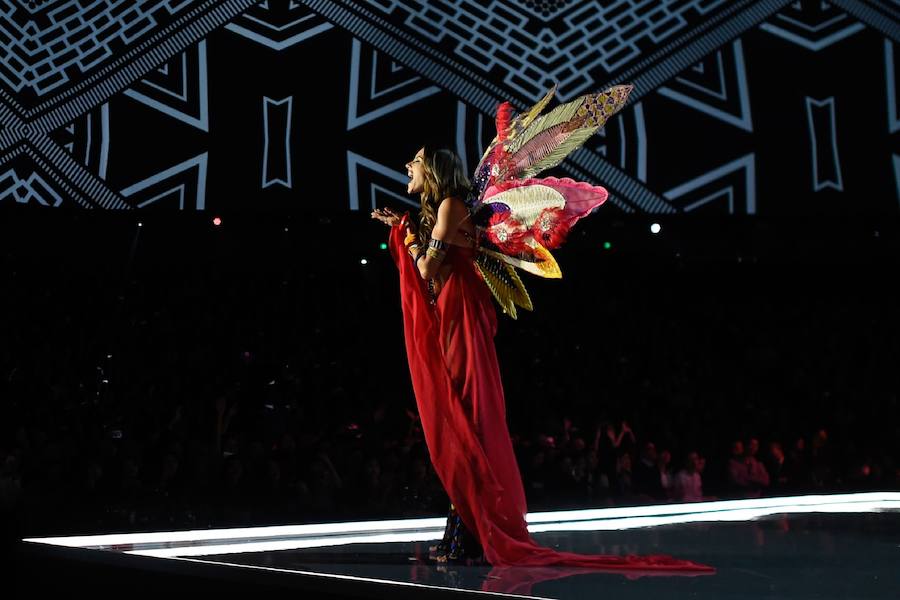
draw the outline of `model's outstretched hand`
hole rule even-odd
[[[397,214],[393,209],[386,208],[377,208],[372,211],[371,217],[380,221],[389,226],[394,226],[399,224],[401,220],[401,215]]]

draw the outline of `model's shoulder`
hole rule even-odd
[[[467,208],[464,201],[459,196],[449,196],[440,201],[439,211],[462,214],[467,212]]]

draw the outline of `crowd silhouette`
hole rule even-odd
[[[352,239],[355,225],[320,217],[320,233],[284,231],[270,237],[261,225],[239,236],[213,231],[195,234],[196,223],[153,235],[110,222],[68,232],[59,224],[40,235],[6,235],[0,254],[0,504],[9,536],[275,524],[445,514],[447,499],[433,471],[417,418],[403,350],[395,271],[372,235],[330,253],[326,245]],[[601,252],[584,236],[559,257],[567,276],[560,282],[529,282],[537,312],[502,322],[497,344],[507,398],[508,418],[531,510],[585,507],[856,490],[900,489],[897,293],[860,275],[853,260],[841,265],[736,259],[724,240],[719,258]],[[54,251],[42,236],[58,236]]]

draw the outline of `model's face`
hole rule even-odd
[[[408,184],[407,191],[410,195],[423,192],[425,179],[424,172],[424,147],[417,152],[414,159],[406,163],[407,174],[410,178]]]

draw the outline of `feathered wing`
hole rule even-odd
[[[502,103],[497,109],[496,124],[497,134],[488,146],[475,170],[473,178],[474,186],[470,200],[473,205],[478,203],[492,178],[491,174],[494,165],[504,151],[503,146],[506,141],[516,139],[534,120],[543,110],[555,95],[557,85],[554,85],[541,100],[529,109],[511,118],[511,105],[507,102]]]
[[[485,152],[474,173],[473,188],[468,203],[479,231],[480,249],[476,264],[504,312],[516,319],[516,306],[532,311],[530,297],[515,272],[516,267],[545,278],[560,278],[562,273],[550,250],[560,247],[572,225],[606,201],[608,194],[604,188],[565,178],[535,178],[539,173],[557,165],[595,133],[625,104],[633,86],[617,85],[603,92],[585,95],[556,107],[545,114],[541,114],[555,94],[555,86],[533,107],[513,117],[508,102],[499,107],[496,121],[498,133]]]
[[[485,282],[503,311],[514,319],[517,318],[517,305],[528,310],[533,310],[530,298],[515,269],[500,256],[495,255],[490,251],[477,253],[475,264]]]
[[[515,137],[507,150],[508,156],[508,169],[503,175],[503,180],[531,177],[558,164],[573,151],[578,148],[604,125],[608,119],[623,107],[633,87],[629,85],[619,85],[600,93],[586,95],[555,108],[545,116],[535,118],[523,132]]]
[[[623,107],[633,87],[629,85],[616,85],[603,92],[585,95],[556,107],[544,115],[540,114],[555,95],[556,86],[552,87],[539,102],[527,110],[510,119],[510,103],[502,103],[498,109],[496,122],[497,134],[486,150],[473,175],[473,191],[469,198],[469,205],[477,210],[488,187],[513,179],[532,177],[557,165],[604,125],[606,121]]]

